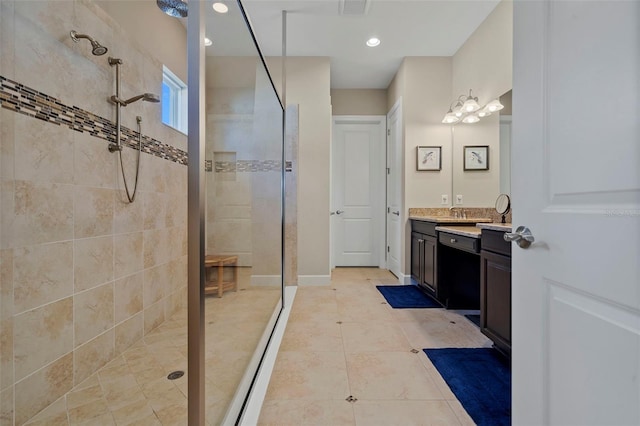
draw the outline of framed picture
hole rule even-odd
[[[417,146],[417,171],[437,171],[441,170],[441,146]]]
[[[464,160],[463,165],[464,171],[477,170],[489,170],[489,146],[464,146]]]

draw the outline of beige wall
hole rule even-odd
[[[298,189],[298,266],[299,284],[322,282],[328,283],[330,275],[330,222],[329,218],[330,194],[330,145],[331,133],[330,82],[330,59],[322,58],[294,58],[287,62],[287,105],[299,105]]]
[[[179,19],[168,16],[158,8],[155,1],[95,0],[97,4],[103,9],[124,29],[129,36],[134,38],[146,50],[154,52],[155,57],[165,65],[186,84],[187,76],[186,27],[180,23]],[[91,33],[91,28],[83,28],[77,27],[78,31]],[[118,46],[109,46],[109,48],[113,47],[116,56]],[[108,54],[113,54],[111,49]]]
[[[451,170],[449,163],[451,158],[450,143],[450,126],[441,123],[442,115],[442,105],[448,105],[451,91],[450,81],[451,69],[451,57],[412,57],[405,59],[407,88],[404,98],[405,144],[405,198],[407,207],[420,206],[440,206],[441,194],[450,194]],[[442,146],[442,170],[438,172],[416,171],[416,154],[418,146]]]
[[[0,112],[0,392],[2,424],[21,424],[87,378],[184,306],[186,299],[186,166],[151,154],[142,153],[140,183],[134,204],[124,203],[117,156],[107,152],[107,140],[3,108]],[[89,0],[57,2],[1,1],[0,75],[99,116],[111,119],[115,110],[106,100],[112,93],[115,78],[105,56],[91,56],[89,42],[73,43],[69,37],[70,17],[79,25],[76,29],[93,35],[116,56],[123,58],[123,93],[125,97],[149,91],[160,93],[163,65],[154,54],[138,44],[111,17]],[[135,115],[143,117],[143,133],[173,147],[186,148],[186,137],[160,124],[160,105],[140,102],[126,107],[123,125],[135,130]],[[124,154],[128,167],[128,179],[132,184],[134,151],[125,147]],[[138,21],[143,22],[147,16],[137,16]]]
[[[335,89],[330,92],[331,97],[332,113],[334,115],[384,115],[388,112],[387,105],[387,89]]]
[[[451,160],[450,128],[441,123],[441,108],[450,102],[451,57],[406,57],[390,86],[388,104],[390,108],[401,96],[403,107],[404,138],[403,143],[404,161],[402,175],[402,198],[404,218],[408,218],[408,211],[410,207],[440,204],[441,194],[450,194],[451,170],[447,163]],[[443,166],[440,172],[416,171],[417,146],[441,146]],[[403,236],[401,246],[402,274],[410,275],[410,223],[407,219],[404,225]]]
[[[329,254],[330,224],[329,220],[331,112],[330,95],[330,60],[326,57],[289,57],[286,64],[286,105],[299,105],[299,120],[298,165],[294,164],[294,169],[298,174],[297,212],[298,228],[298,256],[297,260],[299,284],[328,284],[330,277],[330,261]],[[280,58],[267,59],[278,92],[281,88],[282,64]]]
[[[479,97],[481,105],[500,96],[512,88],[512,60],[513,38],[513,4],[511,0],[503,0],[460,48],[453,57],[452,94],[456,97],[460,94],[467,94],[469,89],[473,89],[474,95]]]
[[[477,29],[453,57],[452,100],[461,94],[466,94],[471,89],[481,105],[499,97],[512,88],[513,3],[509,0],[503,0]],[[472,125],[459,124],[455,126],[454,145],[454,174],[453,178],[454,196],[463,195],[463,207],[482,207],[493,206],[500,191],[500,172],[499,115],[495,114]],[[490,152],[490,171],[474,172],[464,172],[462,162],[464,145],[488,145]]]

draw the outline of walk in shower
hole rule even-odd
[[[207,99],[202,123],[202,160],[195,167],[202,178],[203,208],[190,209],[188,198],[188,171],[199,154],[190,152],[187,135],[162,123],[162,108],[166,101],[153,94],[162,93],[164,67],[187,84],[187,23],[164,13],[153,0],[4,0],[0,2],[0,424],[187,424],[188,400],[201,397],[205,424],[234,424],[241,412],[282,304],[282,182],[283,110],[238,4],[228,3],[228,14],[217,14],[207,6],[207,35],[214,43],[207,47],[205,85],[188,87],[189,92],[201,92]],[[201,266],[203,285],[215,286],[219,281],[217,264],[205,267],[205,254],[234,259],[223,266],[222,281],[236,283],[218,296],[217,292],[205,296],[197,276],[194,289],[189,289],[189,261]],[[189,291],[202,298],[202,346],[188,346]],[[189,256],[189,245],[201,236],[187,239],[189,218],[203,222],[202,256]],[[204,365],[192,372],[187,361],[192,351],[203,353]],[[190,393],[189,384],[196,374],[203,384],[203,393]],[[128,201],[126,184],[133,191],[137,167],[140,175],[134,203]],[[114,103],[122,107],[120,118]],[[120,157],[126,176],[123,180]]]

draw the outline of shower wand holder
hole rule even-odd
[[[108,148],[109,152],[113,153],[122,151],[122,146],[112,142],[112,143],[109,144]]]

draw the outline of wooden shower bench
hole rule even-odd
[[[229,290],[237,291],[237,277],[238,279],[237,264],[238,256],[232,255],[205,255],[205,278],[204,295],[216,293],[219,298],[222,297],[223,292]],[[231,266],[233,270],[232,281],[224,281],[224,266]],[[213,273],[212,269],[217,267],[217,281],[208,281],[208,277]]]

